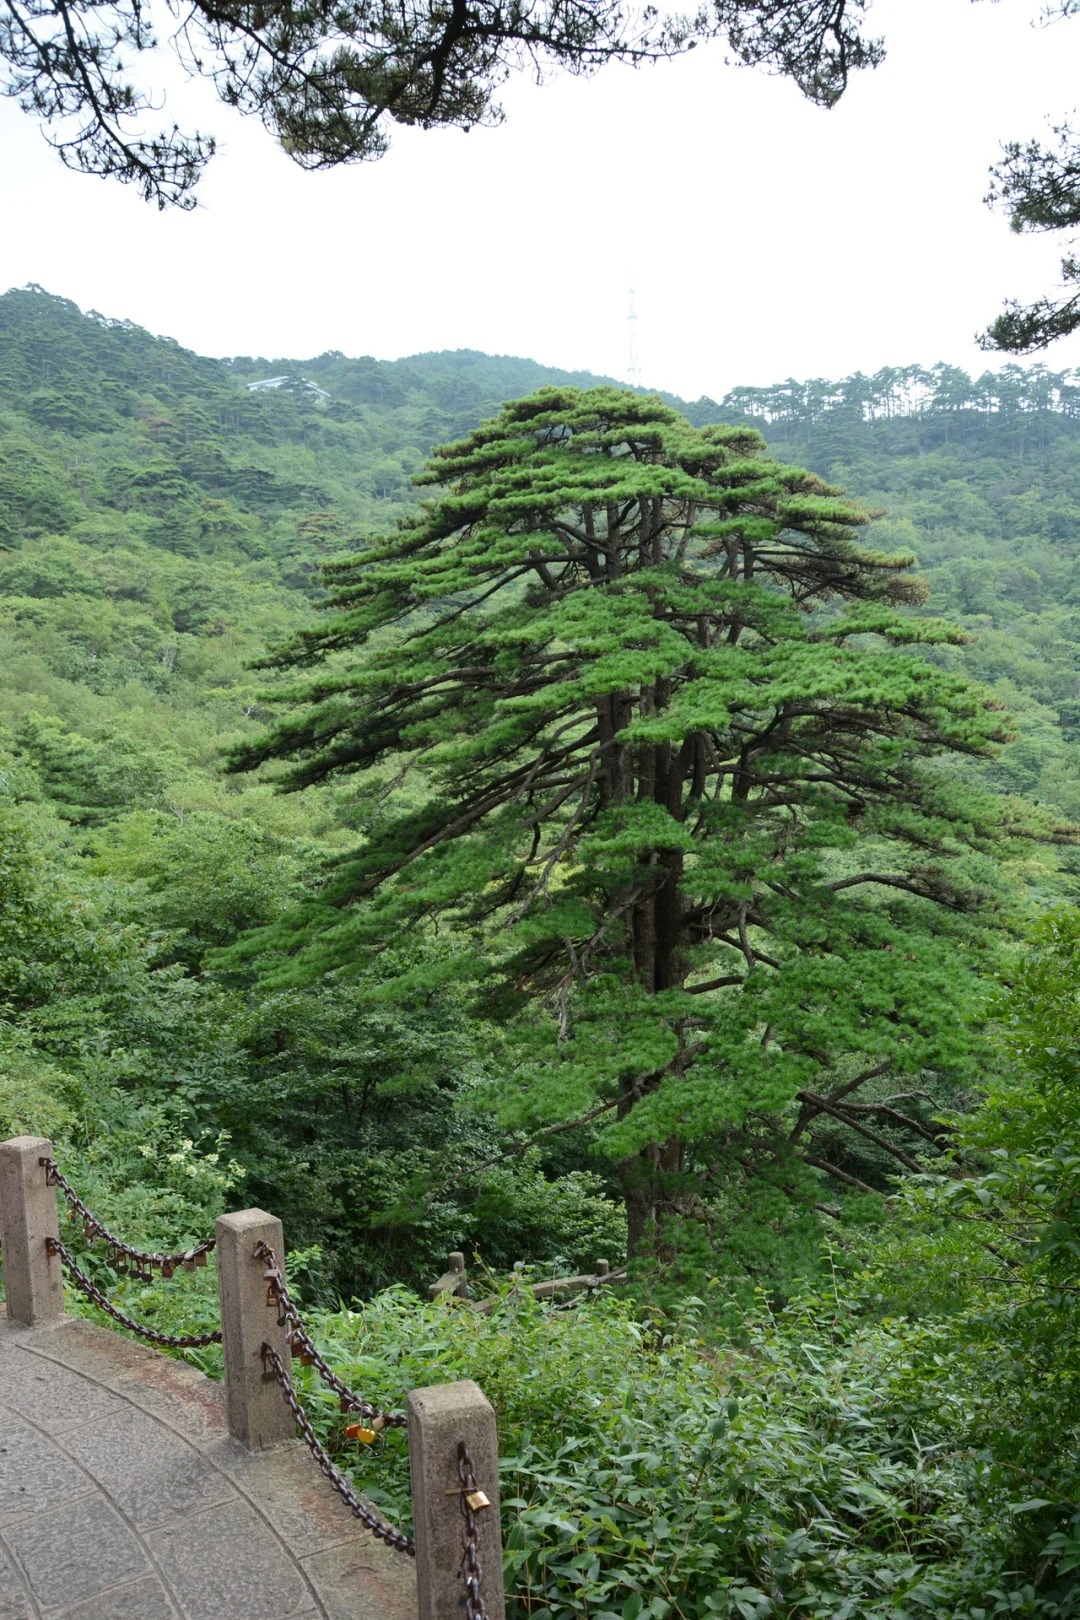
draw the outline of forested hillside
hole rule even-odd
[[[0,297],[0,1126],[54,1136],[93,1203],[149,1244],[191,1242],[226,1201],[264,1205],[285,1219],[293,1274],[313,1305],[373,1299],[365,1318],[328,1314],[325,1329],[370,1378],[377,1356],[481,1378],[497,1403],[523,1506],[510,1546],[524,1616],[965,1616],[1079,1613],[1075,1356],[1059,1356],[1077,1285],[1076,969],[1075,882],[1080,807],[1080,377],[1014,366],[975,381],[946,366],[734,392],[721,402],[630,394],[605,380],[484,354],[211,360],[32,288]],[[708,474],[720,491],[702,541],[701,600],[684,597],[655,557],[645,587],[702,646],[680,701],[731,716],[739,782],[715,750],[664,812],[686,820],[717,770],[709,862],[659,826],[659,780],[677,749],[662,725],[672,633],[593,606],[571,542],[528,582],[511,547],[463,572],[447,542],[461,511],[489,537],[510,509],[547,534],[546,477],[588,453],[555,503],[574,537],[586,533],[603,479],[637,511],[631,442],[653,432],[677,491]],[[414,1303],[453,1247],[474,1252],[497,1294],[514,1265],[575,1268],[626,1252],[631,1208],[631,1296],[563,1315],[495,1310],[472,1335]],[[569,807],[598,774],[503,777],[554,681],[566,762],[588,725],[573,705],[632,687],[633,810],[611,825]],[[644,846],[682,879],[698,924],[691,965],[662,965],[662,927],[634,916],[629,961],[650,961],[649,997],[626,997],[618,934]],[[515,872],[506,817],[542,780],[549,812]],[[735,1078],[724,1106],[703,1107],[692,1062],[712,1043]],[[505,817],[460,840],[455,776]],[[150,1321],[171,1322],[168,1291],[128,1278],[116,1286]],[[559,953],[598,962],[595,991],[573,1003]],[[732,1495],[723,1523],[703,1511],[688,1474]],[[500,931],[538,895],[551,906],[504,945]],[[649,1160],[651,1203],[635,1220],[635,1167]],[[393,1447],[376,1489],[405,1500]],[[459,864],[422,861],[448,827]],[[643,1079],[619,1094],[624,1039]],[[413,490],[433,446],[462,442]],[[522,1344],[547,1368],[543,1388],[523,1372]],[[499,454],[524,470],[515,486],[498,484]]]
[[[973,381],[953,367],[897,368],[876,376],[734,391],[724,403],[724,416],[760,426],[778,454],[801,461],[883,511],[878,543],[914,552],[931,585],[930,611],[948,615],[973,633],[972,645],[949,658],[975,678],[992,683],[1019,722],[1020,737],[988,775],[996,787],[1028,794],[1078,816],[1076,756],[1080,582],[1076,541],[1080,530],[1080,388],[1074,374],[1012,365]]]
[[[222,752],[271,718],[261,695],[275,679],[251,663],[311,620],[319,566],[393,523],[413,499],[408,482],[433,444],[459,438],[503,401],[541,385],[601,382],[518,360],[458,352],[387,363],[332,354],[309,360],[215,362],[32,289],[0,299],[0,589],[3,593],[0,713],[10,796],[34,807],[34,823],[80,894],[93,893],[142,965],[155,1019],[191,999],[214,1020],[216,1056],[190,1056],[198,1072],[212,1066],[222,1090],[205,1122],[259,1135],[258,1164],[267,1165],[274,1128],[238,1118],[234,1090],[273,1074],[290,1109],[309,1106],[358,1153],[380,1110],[355,1079],[329,1088],[340,1106],[331,1127],[322,1090],[357,1058],[321,1026],[305,1037],[305,1085],[295,1097],[298,1031],[274,1034],[272,1012],[286,992],[221,1022],[228,974],[208,971],[207,952],[277,915],[312,882],[322,858],[356,838],[358,808],[344,784],[282,799],[264,784],[223,775]],[[776,454],[809,466],[885,512],[874,539],[885,549],[913,552],[931,580],[926,614],[947,613],[976,637],[967,647],[929,647],[923,656],[991,683],[1017,721],[1019,737],[993,761],[965,767],[999,791],[1024,794],[1068,818],[1080,813],[1073,740],[1079,716],[1075,633],[1080,595],[1080,428],[1073,384],[1037,370],[975,384],[942,367],[930,374],[912,368],[869,379],[735,392],[726,402],[680,406],[696,422],[743,420],[763,427]],[[127,1028],[108,1038],[99,1027],[91,1039],[107,1075],[167,1062]],[[1021,874],[1034,895],[1068,893],[1069,849],[1029,850]],[[87,1031],[46,1042],[41,1056],[82,1066]],[[543,1259],[513,1239],[507,1258]],[[322,997],[315,1021],[325,1020],[340,987]],[[418,1029],[408,1037],[422,1049],[436,1034]],[[284,1132],[274,1152],[305,1137]],[[310,1207],[333,1208],[320,1187]],[[267,1198],[286,1192],[267,1176]]]

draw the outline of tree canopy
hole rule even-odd
[[[320,169],[383,155],[390,123],[467,128],[501,121],[496,92],[514,70],[526,67],[539,76],[553,67],[586,74],[613,60],[637,63],[677,53],[717,34],[726,35],[738,59],[790,74],[811,99],[830,106],[841,94],[850,71],[880,59],[878,43],[861,39],[857,21],[865,0],[717,0],[685,15],[611,0],[414,0],[398,6],[382,0],[352,0],[342,5],[276,0],[254,7],[242,0],[195,0],[191,6],[170,5],[173,46],[186,70],[211,81],[224,103],[258,119],[303,168]],[[215,145],[213,136],[173,126],[150,132],[145,124],[160,102],[144,78],[128,78],[132,57],[140,62],[158,46],[160,21],[143,0],[11,0],[0,17],[0,88],[49,125],[50,139],[68,167],[133,183],[157,205],[193,206],[196,186]]]
[[[987,200],[1007,213],[1015,233],[1075,231],[1080,224],[1080,135],[1066,120],[1053,129],[1054,147],[1035,140],[1006,142],[1002,159],[992,172],[992,188]],[[1056,299],[1047,294],[1028,305],[1012,300],[986,333],[984,346],[1019,353],[1041,350],[1080,327],[1080,260],[1071,242],[1061,262],[1062,292]],[[1066,18],[1076,12],[1075,0],[1059,0],[1046,11]]]
[[[947,625],[904,612],[925,594],[908,557],[884,555],[858,542],[868,516],[811,473],[770,460],[754,429],[692,426],[660,401],[609,388],[542,390],[435,457],[421,480],[442,490],[392,536],[331,567],[330,617],[272,657],[274,665],[318,672],[278,696],[294,711],[269,735],[235,751],[237,769],[288,758],[291,788],[359,772],[366,841],[339,861],[327,892],[262,942],[298,956],[301,974],[357,964],[433,919],[457,930],[435,971],[478,983],[484,1001],[516,1030],[515,1082],[502,1090],[523,1121],[610,1112],[608,1149],[625,1160],[678,1170],[685,1146],[799,1099],[795,1139],[872,1075],[963,1069],[969,992],[964,966],[982,947],[968,920],[986,898],[977,863],[995,817],[931,762],[935,755],[979,755],[1005,734],[992,700],[899,646],[959,639]],[[653,1218],[659,1195],[652,1175],[640,1219]]]

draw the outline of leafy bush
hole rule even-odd
[[[1068,1587],[1065,1551],[1058,1581],[1052,1550],[1027,1528],[1045,1509],[1021,1467],[1007,1479],[971,1441],[987,1391],[973,1389],[971,1357],[939,1327],[891,1322],[857,1326],[858,1298],[815,1298],[775,1318],[762,1308],[746,1325],[747,1348],[716,1353],[697,1333],[703,1302],[689,1301],[681,1322],[640,1321],[631,1302],[608,1295],[557,1311],[515,1291],[489,1316],[439,1302],[424,1305],[393,1289],[358,1311],[320,1315],[319,1330],[333,1363],[368,1400],[397,1406],[412,1385],[474,1376],[493,1402],[499,1421],[507,1584],[512,1619],[703,1620],[707,1617],[908,1620],[944,1615],[976,1620],[995,1615],[1068,1616],[1080,1611]],[[366,1494],[399,1523],[409,1516],[406,1450],[400,1433],[387,1433],[375,1452],[346,1444],[335,1402],[303,1372],[320,1430]]]

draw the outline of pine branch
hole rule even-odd
[[[819,1113],[827,1113],[894,1157],[916,1174],[922,1174],[923,1166],[903,1150],[856,1120],[849,1117],[842,1108],[834,1105],[827,1099],[806,1091],[796,1092],[797,1100],[804,1102]]]

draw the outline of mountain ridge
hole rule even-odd
[[[0,714],[23,718],[34,695],[80,734],[130,723],[117,711],[116,683],[134,681],[135,712],[200,718],[193,757],[206,769],[217,742],[231,740],[259,711],[259,687],[245,666],[311,617],[319,563],[392,526],[416,501],[411,482],[433,445],[461,438],[509,399],[548,381],[579,386],[604,380],[475,350],[435,351],[390,362],[329,352],[311,361],[210,360],[128,322],[82,313],[73,302],[26,288],[0,296],[0,651],[10,670]],[[936,654],[992,685],[1020,719],[1024,737],[991,770],[995,786],[1030,793],[1080,818],[1074,738],[1080,737],[1080,389],[1074,374],[1016,367],[975,380],[944,366],[889,368],[873,377],[787,383],[693,404],[668,397],[692,418],[742,420],[764,429],[771,454],[805,465],[883,512],[873,543],[916,555],[934,587],[931,611],[955,617],[975,637],[969,650]],[[269,368],[292,369],[332,395],[327,402],[305,387],[248,391],[244,384]]]

